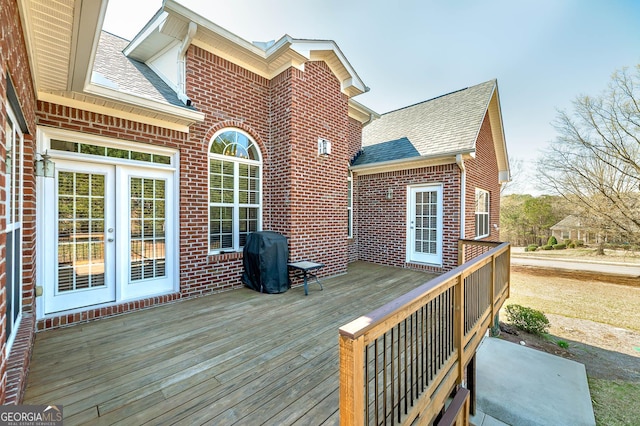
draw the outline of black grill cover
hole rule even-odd
[[[290,287],[287,264],[289,255],[288,250],[288,245],[286,237],[276,232],[270,231],[262,231],[249,234],[243,250],[243,263],[244,269],[242,280],[247,287],[260,292],[269,293],[282,293],[287,291]]]

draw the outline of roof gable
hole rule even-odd
[[[499,168],[503,175],[508,175],[508,164],[496,80],[491,80],[486,82],[387,113],[363,128],[362,144],[363,152],[353,163],[354,168],[370,166],[393,161],[398,163],[402,160],[413,162],[422,158],[432,161],[439,157],[449,162],[454,162],[456,154],[475,155],[476,141],[485,116],[489,113]],[[411,149],[404,145],[400,151],[396,151],[400,140],[411,145]]]
[[[343,93],[350,97],[366,92],[368,89],[334,41],[330,40],[318,40],[296,39],[286,35],[276,41],[264,43],[251,43],[190,10],[173,0],[165,0],[161,9],[125,49],[126,55],[144,63],[172,44],[185,40],[189,26],[195,24],[197,30],[190,43],[210,52],[270,80],[291,66],[304,70],[304,64],[309,61],[325,61],[340,82]]]
[[[92,77],[92,83],[136,96],[181,107],[186,107],[178,98],[176,92],[169,87],[153,70],[143,63],[127,57],[121,51],[128,45],[129,41],[104,31],[102,31],[96,53]]]

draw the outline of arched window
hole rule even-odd
[[[215,253],[241,250],[245,243],[248,235],[261,229],[261,170],[262,164],[260,152],[256,143],[245,133],[237,129],[223,129],[214,136],[211,142],[209,153],[209,251]]]

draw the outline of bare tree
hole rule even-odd
[[[575,213],[590,221],[594,230],[602,235],[600,242],[604,243],[606,236],[636,243],[640,241],[640,64],[631,73],[627,68],[613,74],[608,89],[598,97],[580,96],[573,103],[573,112],[560,111],[554,125],[559,134],[538,162],[539,186],[547,190],[551,190],[567,199],[575,208]]]

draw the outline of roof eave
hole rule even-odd
[[[402,159],[379,162],[354,166],[351,166],[350,169],[354,174],[365,175],[426,167],[449,164],[456,164],[456,155],[462,155],[463,159],[471,159],[475,154],[475,150],[466,150],[462,151],[457,151]]]
[[[52,90],[69,91],[81,91],[90,78],[98,42],[107,7],[108,0],[78,0],[69,4],[59,4],[53,5],[44,0],[19,0],[18,6],[30,63],[30,67],[35,93],[42,93]],[[61,17],[55,26],[48,26],[45,16],[57,12]],[[61,15],[60,8],[67,8]],[[65,18],[72,15],[71,19]]]
[[[205,115],[204,113],[194,110],[161,102],[108,88],[94,83],[92,83],[85,88],[84,92],[88,94],[105,98],[114,101],[125,103],[134,106],[149,110],[156,111],[160,113],[178,117],[195,122],[204,121]]]
[[[358,121],[364,125],[368,124],[372,121],[381,117],[381,115],[373,110],[358,102],[352,99],[349,99],[348,104],[348,111],[349,117]]]
[[[487,107],[487,111],[491,124],[491,128],[499,173],[499,183],[505,183],[511,181],[510,169],[506,142],[500,102],[499,97],[498,84],[496,80],[491,98]]]

